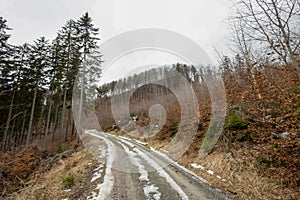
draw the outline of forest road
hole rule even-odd
[[[212,188],[206,181],[161,153],[152,149],[146,147],[138,141],[93,130],[94,131],[86,131],[90,135],[104,140],[107,145],[106,157],[107,157],[103,183],[99,186],[100,191],[97,199],[121,200],[125,199],[132,200],[150,200],[166,199],[175,200],[179,199],[188,200],[208,200],[229,199],[222,191]]]

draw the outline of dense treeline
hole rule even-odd
[[[99,99],[97,102],[97,108],[99,112],[98,118],[101,126],[104,130],[108,130],[115,125],[115,120],[112,114],[112,103],[118,106],[118,110],[124,110],[118,114],[119,120],[129,123],[130,116],[127,116],[125,110],[127,108],[126,99],[129,100],[130,106],[130,115],[132,116],[139,116],[139,118],[149,118],[148,112],[151,105],[159,104],[166,108],[167,113],[172,110],[175,109],[179,115],[175,116],[168,116],[168,120],[175,122],[180,122],[180,110],[178,102],[178,96],[185,96],[187,101],[192,101],[192,96],[186,92],[188,87],[192,87],[195,91],[196,95],[200,95],[198,91],[205,86],[202,75],[207,70],[201,67],[201,71],[194,66],[189,66],[185,64],[179,63],[167,66],[167,65],[143,71],[143,72],[131,75],[111,82],[105,83],[98,88]]]
[[[32,44],[25,43],[22,45],[16,46],[9,43],[10,34],[9,33],[10,29],[5,19],[0,16],[0,96],[1,100],[0,113],[0,130],[1,150],[6,150],[24,145],[28,146],[35,143],[38,145],[50,144],[67,140],[75,133],[71,109],[72,92],[76,76],[81,69],[82,64],[86,58],[86,55],[96,49],[99,38],[97,37],[99,29],[94,27],[91,17],[86,12],[78,21],[70,20],[57,32],[56,38],[51,42],[44,37],[39,38]],[[44,140],[45,144],[39,144]]]

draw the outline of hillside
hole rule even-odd
[[[198,124],[194,124],[193,119],[188,118],[189,122],[185,122],[186,125],[197,126],[197,131],[192,142],[183,156],[179,158],[179,162],[198,173],[230,193],[242,199],[255,198],[267,199],[277,197],[287,197],[294,200],[300,193],[300,155],[300,129],[299,125],[300,115],[300,88],[299,81],[293,72],[284,66],[261,65],[256,67],[253,75],[249,75],[248,69],[237,66],[232,61],[225,63],[219,70],[223,79],[226,91],[227,109],[226,119],[223,132],[212,152],[205,158],[199,158],[199,151],[205,135],[210,128],[211,110],[211,99],[204,77],[207,71],[201,70],[191,73],[192,69],[196,68],[177,63],[171,67],[181,74],[187,79],[197,95],[200,113]],[[110,88],[115,83],[110,83],[103,86],[102,90],[106,89],[107,93],[101,93],[102,97],[97,103],[99,123],[104,130],[117,134],[142,140],[150,146],[163,150],[175,137],[181,124],[181,107],[175,94],[182,90],[179,85],[174,87],[179,90],[174,92],[161,84],[147,83],[135,89],[133,82],[138,79],[142,84],[147,78],[147,74],[164,71],[164,68],[157,68],[121,80],[117,83],[123,86],[122,90]],[[148,114],[149,109],[154,110],[152,106],[158,104],[164,107],[166,115],[165,124],[160,127],[153,125],[153,119],[158,119]],[[125,102],[118,104],[118,109],[126,109],[126,95],[131,95],[129,102],[129,115],[121,117],[117,115],[113,116],[111,105],[117,100]],[[195,163],[215,172],[216,175],[207,174],[205,170],[192,167]],[[137,78],[145,76],[145,80]],[[134,117],[138,117],[138,120],[134,121]],[[158,109],[158,114],[163,112]],[[140,86],[137,80],[136,85]]]

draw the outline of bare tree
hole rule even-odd
[[[242,39],[237,43],[240,43],[239,47],[247,54],[248,47],[244,46],[246,41],[251,42],[256,45],[256,48],[261,50],[261,53],[266,53],[269,55],[277,55],[279,60],[292,67],[295,71],[300,81],[300,66],[299,61],[300,39],[300,26],[299,28],[300,20],[300,6],[298,0],[238,0],[236,5],[237,13],[233,19],[242,24],[242,29],[238,29],[239,34],[237,39]]]
[[[247,36],[245,28],[245,23],[241,17],[237,17],[239,18],[232,18],[231,21],[232,36],[231,41],[232,42],[234,47],[233,51],[237,53],[242,55],[245,61],[245,64],[250,74],[251,78],[259,99],[263,97],[261,95],[260,93],[258,84],[255,75],[254,67],[257,62],[262,59],[261,54],[257,53],[253,48],[253,45],[250,38]]]

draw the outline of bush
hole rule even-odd
[[[75,178],[74,174],[69,174],[67,177],[63,178],[62,182],[65,188],[71,188],[74,184],[75,186]]]

